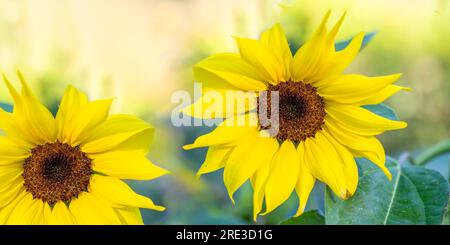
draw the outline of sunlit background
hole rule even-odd
[[[205,128],[175,128],[170,123],[171,109],[177,105],[170,102],[171,93],[180,89],[192,91],[193,79],[191,68],[198,61],[216,52],[237,51],[231,35],[257,38],[260,32],[277,22],[281,23],[293,45],[297,46],[307,39],[326,11],[332,9],[331,24],[346,10],[347,16],[338,38],[342,40],[348,39],[360,31],[368,32],[377,31],[376,35],[347,71],[376,76],[400,72],[404,74],[398,84],[412,88],[414,92],[401,92],[387,102],[408,125],[408,129],[386,133],[381,138],[389,155],[398,156],[405,151],[414,153],[450,137],[450,111],[448,106],[450,91],[450,6],[447,0],[325,1],[304,0],[292,1],[252,0],[75,0],[0,0],[0,70],[12,77],[18,68],[25,74],[35,91],[45,104],[55,110],[66,86],[72,84],[87,93],[91,98],[116,97],[113,111],[139,115],[158,129],[150,157],[156,163],[174,173],[149,182],[132,182],[134,189],[143,194],[151,196],[156,202],[167,207],[167,211],[162,213],[143,210],[146,224],[251,224],[251,190],[248,184],[237,193],[237,204],[233,207],[223,186],[221,171],[196,180],[195,173],[204,158],[205,150],[183,151],[181,146],[192,141],[197,136],[211,129]],[[271,214],[259,219],[258,223],[276,223],[293,214],[296,208],[296,198],[292,197],[290,201]],[[4,85],[0,85],[0,102],[11,103]],[[320,208],[320,196],[313,196],[307,208]]]

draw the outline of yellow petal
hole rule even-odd
[[[371,136],[380,134],[388,130],[393,130],[405,128],[408,125],[404,122],[400,121],[393,121],[377,115],[363,108],[357,106],[349,105],[345,105],[333,104],[329,103],[325,110],[328,116],[327,120],[331,123],[337,124],[343,128],[354,133],[367,136]]]
[[[1,208],[0,209],[0,224],[6,224],[8,219],[9,219],[10,215],[12,212],[16,207],[19,202],[21,202],[24,197],[27,193],[25,189],[26,188],[21,188],[20,190],[16,191],[17,193],[16,197],[7,205]]]
[[[183,149],[188,150],[195,148],[199,148],[208,146],[221,145],[233,145],[241,139],[248,133],[257,131],[257,116],[255,112],[250,114],[240,115],[236,117],[227,119],[218,125],[216,129],[209,133],[201,136],[197,138],[193,144],[183,146]]]
[[[274,139],[261,137],[259,132],[254,132],[244,141],[235,147],[231,153],[225,166],[223,178],[230,198],[234,204],[233,194],[243,183],[249,179],[267,158],[271,158],[278,148],[278,142]]]
[[[72,200],[69,206],[69,210],[75,218],[77,224],[90,225],[99,225],[97,224],[108,225],[121,224],[120,220],[116,213],[109,203],[106,200],[91,193],[84,192],[79,195],[77,199]]]
[[[72,119],[65,129],[69,138],[66,138],[62,141],[71,145],[79,145],[84,140],[88,137],[92,130],[107,119],[112,101],[112,99],[107,99],[103,100],[99,100],[88,103],[81,107],[79,113],[75,116]]]
[[[23,188],[23,180],[22,176],[23,168],[20,166],[16,166],[12,167],[0,167],[0,208],[1,208],[7,205],[16,198],[19,193]]]
[[[326,130],[321,131],[334,148],[338,154],[340,158],[344,173],[347,184],[347,192],[345,198],[352,196],[355,192],[357,187],[358,181],[358,172],[357,165],[355,161],[354,157],[351,153],[348,148],[345,147],[334,139]]]
[[[357,104],[364,105],[371,105],[380,104],[393,95],[402,90],[408,91],[412,91],[411,90],[410,88],[394,85],[388,85],[388,86],[375,93],[371,96],[364,100],[358,102],[360,103]]]
[[[344,12],[338,21],[334,26],[329,33],[327,37],[327,41],[329,45],[334,45],[335,43],[335,39],[344,20],[346,15],[346,12]]]
[[[20,95],[14,88],[6,77],[7,76],[3,75],[4,80],[14,100],[14,106],[12,114],[4,112],[2,109],[0,113],[0,118],[2,122],[0,126],[7,134],[15,139],[19,142],[31,147],[38,144],[42,144],[46,142],[53,142],[56,138],[56,124],[52,114],[40,102],[33,94],[20,73],[18,74],[22,84],[22,90]],[[20,137],[23,139],[16,139]]]
[[[257,98],[258,94],[251,92],[236,91],[216,90],[210,90],[201,97],[195,101],[195,102],[184,108],[180,110],[185,114],[195,118],[213,119],[218,118],[227,118],[246,113],[246,112],[254,110],[257,106]]]
[[[324,134],[320,131],[316,133],[315,138],[309,138],[304,141],[305,145],[305,161],[309,170],[310,170],[313,176],[325,183],[341,198],[346,198],[347,194],[347,181],[343,165],[344,165],[338,153]]]
[[[355,156],[360,157],[364,157],[368,159],[377,165],[386,175],[391,180],[392,176],[388,169],[385,166],[385,162],[386,158],[384,149],[382,145],[376,137],[372,136],[362,136],[351,132],[343,128],[338,125],[330,123],[325,119],[325,124],[324,129],[330,134],[338,141],[342,144],[349,148]]]
[[[248,63],[239,57],[239,55],[228,53],[222,53],[220,54],[214,55],[200,62],[194,66],[194,74],[196,81],[203,82],[207,81],[210,83],[228,83],[237,89],[248,91],[259,91],[267,89],[264,81],[264,77],[254,68]]]
[[[100,196],[107,200],[116,208],[121,208],[134,207],[151,209],[159,211],[163,211],[165,209],[164,207],[155,205],[152,200],[144,196],[137,194],[126,184],[122,181],[118,179],[110,177],[98,175],[93,175],[90,185],[91,185],[91,192],[96,195]]]
[[[197,173],[197,177],[198,176],[215,171],[224,167],[226,162],[227,162],[228,158],[234,147],[228,147],[212,146],[208,148],[208,150],[205,159]]]
[[[34,95],[20,72],[17,72],[21,82],[22,88],[21,94],[23,106],[23,111],[24,115],[27,120],[27,126],[39,140],[38,143],[54,142],[56,140],[57,132],[56,123],[54,118],[50,111],[43,105],[41,103]]]
[[[115,208],[115,210],[120,219],[122,223],[122,224],[133,225],[142,225],[144,224],[139,208]]]
[[[330,59],[332,55],[334,50],[334,46],[330,45],[327,41],[327,35],[326,24],[329,18],[330,12],[328,12],[323,19],[319,27],[314,34],[310,41],[306,42],[296,53],[293,58],[292,73],[292,79],[295,81],[302,81],[307,83],[315,81],[318,74],[320,75],[320,69],[326,65]]]
[[[297,194],[299,199],[299,206],[295,216],[298,216],[302,214],[305,208],[311,192],[314,186],[316,179],[310,172],[307,166],[305,152],[305,148],[304,143],[300,142],[298,146],[297,150],[299,158],[299,173],[297,182],[295,188]]]
[[[44,213],[45,204],[42,200],[38,199],[33,199],[33,196],[28,192],[17,204],[11,212],[7,221],[7,224],[23,225],[38,224],[45,224],[45,220]]]
[[[113,151],[100,154],[89,155],[89,157],[93,159],[92,163],[93,165],[93,170],[104,174],[118,178],[125,179],[148,180],[154,179],[159,177],[168,173],[168,171],[162,168],[155,165],[149,160],[141,152],[131,151]]]
[[[83,93],[79,91],[75,88],[73,86],[69,85],[65,92],[60,104],[56,117],[56,122],[58,129],[58,140],[62,142],[70,138],[70,125],[72,121],[80,112],[80,108],[84,107],[88,102],[87,96]]]
[[[346,48],[333,54],[327,64],[322,67],[321,73],[317,75],[316,82],[326,78],[341,74],[350,64],[355,58],[359,52],[364,38],[364,33],[361,32],[356,35],[346,47]]]
[[[23,164],[25,159],[30,156],[31,152],[28,148],[20,146],[13,142],[9,137],[1,136],[0,137],[0,166],[7,166],[13,164],[17,165],[22,164]]]
[[[290,72],[291,74],[291,67],[293,58],[289,46],[287,39],[281,25],[277,23],[273,27],[266,31],[262,33],[261,38],[261,42],[265,44],[278,60],[282,62],[279,63],[283,66],[281,81],[289,81],[291,77]]]
[[[397,74],[385,76],[373,77],[369,77],[353,74],[343,75],[328,80],[324,80],[315,84],[317,86],[320,96],[328,100],[343,104],[356,104],[369,98],[375,94],[400,78],[401,74]]]
[[[291,141],[287,140],[288,141],[284,141],[278,150],[274,158],[270,168],[270,173],[265,186],[266,209],[265,213],[269,213],[280,205],[288,199],[295,187],[298,178],[299,166],[299,161],[297,152],[294,145]]]
[[[265,80],[273,84],[277,84],[279,82],[283,79],[282,75],[283,75],[284,68],[281,62],[270,50],[266,45],[261,42],[257,40],[250,39],[244,38],[235,38],[242,58],[244,60],[260,71],[260,73],[264,76]]]
[[[265,184],[270,172],[270,167],[273,160],[273,157],[268,157],[261,165],[254,174],[251,179],[251,183],[253,188],[253,218],[255,222],[256,222],[258,214],[261,212],[265,193]]]
[[[112,149],[118,145],[122,142],[133,136],[139,134],[144,132],[142,131],[152,131],[148,134],[154,134],[154,128],[150,125],[144,121],[136,117],[128,115],[116,114],[118,115],[113,115],[105,121],[92,130],[90,135],[85,139],[81,146],[82,151],[86,153],[98,153],[107,151]],[[151,141],[153,137],[148,139]]]
[[[58,202],[54,205],[50,215],[48,223],[51,225],[71,225],[76,224],[76,221],[74,217],[71,213],[69,209],[66,204],[60,201],[61,202]]]
[[[0,130],[4,132],[10,140],[14,142],[15,144],[25,146],[29,148],[33,148],[36,144],[33,142],[32,137],[28,135],[23,131],[19,128],[13,117],[12,113],[9,113],[0,108]]]

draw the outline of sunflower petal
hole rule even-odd
[[[291,67],[293,58],[289,46],[286,36],[280,24],[278,23],[266,31],[262,33],[261,38],[261,42],[265,44],[269,49],[273,51],[274,55],[280,62],[283,65],[284,69],[281,76],[283,81],[289,81],[291,78]]]
[[[352,196],[355,192],[357,187],[358,181],[358,171],[356,162],[353,156],[349,150],[341,144],[335,140],[332,136],[328,134],[326,130],[322,131],[323,134],[331,144],[334,148],[338,154],[340,158],[345,176],[345,180],[347,181],[347,192],[345,198]]]
[[[21,127],[22,124],[17,124],[15,120],[12,113],[5,112],[1,107],[0,109],[0,130],[4,132],[11,141],[18,145],[21,145],[28,148],[33,148],[36,144],[35,140],[34,142],[32,135],[31,137],[26,130],[22,130]]]
[[[92,129],[96,127],[107,119],[112,101],[112,99],[107,99],[103,100],[99,100],[87,103],[82,107],[77,115],[73,117],[70,123],[66,129],[69,138],[64,139],[63,142],[72,145],[78,145],[86,139],[89,135]]]
[[[22,175],[23,169],[20,165],[19,167],[15,166],[16,167],[1,167],[0,170],[0,208],[1,208],[7,205],[16,198],[18,194],[23,188],[23,180]]]
[[[294,145],[291,141],[288,140],[283,142],[275,155],[270,169],[270,173],[265,186],[266,210],[266,214],[270,212],[276,208],[288,199],[295,187],[296,183],[298,179],[299,165],[299,161],[297,152]]]
[[[98,224],[108,225],[121,224],[120,220],[114,210],[108,202],[102,198],[89,192],[84,192],[79,195],[77,199],[70,201],[69,209],[75,218],[77,224],[91,225]]]
[[[244,60],[260,71],[264,77],[269,83],[276,84],[283,79],[283,70],[281,62],[270,50],[267,46],[258,40],[249,39],[245,38],[235,38],[239,49],[240,54],[243,60]]]
[[[228,83],[237,89],[248,91],[259,91],[267,89],[264,81],[264,77],[255,69],[238,55],[230,53],[222,53],[209,57],[206,59],[201,61],[194,66],[194,76],[197,81],[202,82],[207,81],[217,83]]]
[[[257,93],[238,91],[231,91],[211,90],[206,93],[201,97],[191,104],[181,109],[181,112],[191,117],[198,118],[208,119],[225,118],[233,117],[254,110],[257,106]]]
[[[343,75],[328,80],[324,80],[315,84],[321,97],[325,99],[344,104],[357,104],[372,97],[374,93],[376,93],[383,89],[400,78],[401,74],[397,74],[385,76],[373,77],[369,77],[353,74]]]
[[[144,121],[138,118],[133,116],[120,114],[117,114],[112,116],[92,130],[90,134],[84,141],[81,146],[82,151],[88,153],[98,153],[107,151],[112,149],[131,137],[138,134],[143,133],[143,131],[152,131],[147,134],[154,134],[154,128],[150,125]],[[150,142],[153,137],[149,138]]]
[[[136,207],[141,208],[151,209],[159,211],[163,211],[165,209],[164,207],[155,205],[152,200],[148,198],[135,193],[129,186],[122,181],[118,179],[110,177],[98,175],[93,175],[90,185],[91,185],[91,192],[108,200],[116,208]]]
[[[330,104],[325,109],[329,117],[325,118],[331,122],[329,123],[334,123],[354,133],[367,136],[371,136],[380,134],[388,130],[393,130],[405,128],[407,126],[406,122],[400,121],[393,121],[377,115],[363,108],[357,106],[349,105],[343,105],[327,103]]]
[[[149,160],[141,152],[131,151],[113,151],[100,154],[89,155],[93,160],[92,162],[93,166],[93,170],[114,177],[124,179],[149,180],[157,178],[170,172],[162,168],[155,165]]]
[[[250,137],[243,142],[235,147],[231,153],[225,166],[223,177],[225,185],[231,200],[234,202],[233,195],[236,190],[246,181],[250,178],[266,159],[273,156],[278,147],[278,142],[274,139],[260,137],[259,132],[254,132]]]
[[[316,81],[320,81],[325,78],[330,77],[341,74],[350,64],[355,58],[359,52],[364,38],[364,33],[361,32],[356,35],[346,47],[346,48],[333,54],[328,62],[323,68],[320,74],[317,76]]]
[[[233,151],[234,147],[232,147],[211,146],[208,149],[205,159],[197,173],[197,177],[207,173],[213,172],[224,167],[228,159],[231,152]]]
[[[51,225],[71,225],[76,224],[76,221],[74,217],[65,203],[61,202],[57,202],[53,207],[53,208],[50,215],[48,223]]]
[[[305,147],[303,143],[300,143],[297,148],[299,159],[299,174],[295,189],[299,199],[299,206],[295,216],[298,216],[302,214],[305,208],[311,192],[314,186],[316,180],[314,176],[310,173],[306,162],[305,151]]]
[[[122,224],[133,225],[142,225],[144,224],[139,208],[115,208],[115,210],[120,219],[122,223]]]
[[[316,77],[319,73],[321,68],[325,66],[328,62],[335,48],[327,42],[327,35],[326,24],[330,15],[330,10],[325,16],[322,21],[319,27],[314,34],[311,40],[307,42],[298,50],[294,56],[292,66],[292,80],[296,81],[311,82],[315,81]]]
[[[338,125],[330,123],[325,119],[325,125],[324,127],[326,131],[342,144],[349,148],[355,156],[360,157],[364,157],[368,159],[377,165],[386,175],[389,179],[393,178],[390,172],[385,165],[386,158],[384,149],[381,143],[373,136],[363,136],[356,134],[344,129]]]
[[[253,218],[255,222],[256,222],[258,214],[261,212],[265,193],[265,184],[269,175],[271,164],[273,159],[273,155],[272,157],[268,157],[261,165],[257,170],[253,176],[252,175],[251,181],[253,189]]]
[[[193,144],[183,146],[183,149],[188,150],[195,148],[199,148],[208,146],[223,145],[234,145],[247,134],[253,132],[257,131],[257,117],[255,113],[240,115],[236,117],[227,119],[217,126],[218,127],[211,132],[207,134],[201,136],[197,138]]]
[[[27,121],[27,126],[33,133],[37,137],[38,143],[52,142],[56,141],[57,131],[55,119],[52,114],[35,96],[29,87],[24,78],[22,74],[19,71],[18,74],[22,86],[21,97],[23,105],[23,112],[25,117]]]
[[[14,100],[14,104],[13,113],[7,113],[2,110],[1,109],[0,116],[1,121],[6,120],[0,126],[8,135],[16,139],[20,137],[24,137],[18,141],[32,147],[37,144],[42,144],[46,142],[53,142],[56,138],[56,124],[52,114],[48,110],[34,95],[28,86],[23,77],[20,73],[18,73],[22,86],[21,95],[15,90],[5,75],[3,75],[4,80]]]
[[[10,216],[10,215],[17,205],[24,197],[27,193],[25,189],[26,188],[21,188],[21,189],[16,191],[17,194],[15,198],[7,205],[1,208],[0,209],[0,224],[6,224]]]
[[[0,137],[0,166],[7,166],[13,164],[23,164],[24,160],[31,154],[29,149],[25,147],[22,147],[13,142],[9,137],[1,136]]]
[[[373,94],[369,97],[364,100],[358,102],[360,103],[357,104],[364,105],[371,105],[380,104],[393,95],[402,90],[407,91],[411,91],[411,89],[409,88],[396,85],[389,85]]]
[[[42,200],[38,199],[34,199],[30,193],[27,193],[17,204],[11,212],[7,221],[7,224],[13,224],[17,225],[19,224],[23,225],[38,224],[45,224],[44,209],[46,204]]]
[[[58,111],[56,115],[56,122],[58,129],[58,140],[65,143],[65,139],[69,139],[70,137],[69,131],[72,120],[77,116],[80,111],[80,108],[84,107],[88,102],[87,96],[81,92],[71,85],[69,85],[66,90],[61,101]]]
[[[348,187],[344,170],[344,164],[338,154],[339,154],[327,138],[321,131],[316,133],[315,138],[310,138],[305,141],[305,162],[307,163],[307,167],[316,178],[325,183],[340,197],[344,199],[347,197]]]

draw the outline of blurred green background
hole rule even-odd
[[[194,140],[196,136],[211,130],[210,128],[189,127],[175,128],[170,123],[171,109],[177,105],[170,102],[170,95],[177,90],[193,91],[192,65],[210,55],[218,52],[237,51],[231,35],[257,38],[262,31],[277,22],[281,23],[293,46],[298,46],[310,36],[327,10],[331,8],[333,12],[329,27],[347,10],[347,16],[337,40],[345,40],[360,31],[368,32],[377,31],[376,35],[347,71],[374,76],[400,72],[404,74],[398,84],[412,88],[414,92],[401,92],[387,102],[409,124],[408,129],[385,133],[381,138],[388,154],[395,156],[407,151],[413,155],[430,146],[450,137],[450,111],[448,106],[450,91],[450,6],[447,0],[404,0],[360,1],[352,0],[330,1],[299,0],[295,1],[251,0],[242,1],[194,0],[0,0],[0,70],[12,76],[18,67],[24,72],[31,85],[44,103],[55,110],[66,86],[72,84],[87,93],[91,99],[116,96],[113,112],[136,114],[158,128],[149,158],[174,173],[149,182],[130,182],[136,191],[151,197],[158,203],[168,207],[164,213],[143,210],[146,224],[251,224],[251,187],[247,183],[236,195],[237,204],[233,207],[223,186],[221,171],[196,179],[194,175],[204,158],[205,150],[182,151],[181,146]],[[296,208],[296,198],[292,197],[289,202],[279,208],[273,213],[259,219],[257,223],[276,223],[292,215]],[[307,207],[321,209],[321,185],[318,185]],[[10,103],[11,99],[4,85],[0,85],[0,101]],[[438,169],[448,178],[448,165]]]

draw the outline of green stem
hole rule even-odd
[[[446,140],[444,141],[439,143],[426,150],[419,155],[413,159],[413,163],[420,166],[425,164],[434,158],[444,153],[449,152],[450,152],[450,140]]]

